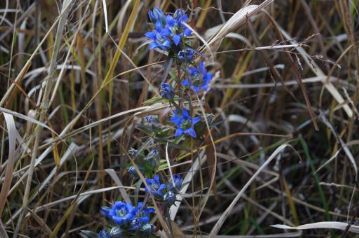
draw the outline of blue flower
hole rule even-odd
[[[121,235],[124,230],[135,232],[139,231],[142,232],[149,232],[149,228],[153,226],[149,223],[151,214],[155,212],[154,208],[149,208],[145,206],[141,201],[135,207],[128,203],[118,201],[113,204],[112,208],[105,207],[101,209],[101,213],[112,220],[112,221],[118,225],[113,227],[110,232],[103,230],[98,234],[98,237],[101,238],[118,237],[116,235]]]
[[[155,122],[156,121],[156,117],[153,115],[147,115],[149,116],[145,116],[144,119],[147,123],[151,124]]]
[[[197,137],[196,133],[194,129],[195,124],[196,124],[200,121],[200,117],[191,117],[189,111],[186,109],[178,110],[178,109],[173,113],[175,114],[171,117],[171,121],[176,127],[175,137],[178,137],[184,134],[191,136],[191,137],[195,138]]]
[[[175,203],[174,202],[176,201],[176,194],[172,191],[168,191],[163,197],[163,199],[166,203],[171,205]]]
[[[156,175],[152,178],[154,179],[146,178],[146,183],[147,185],[145,189],[146,191],[147,192],[158,198],[162,198],[165,193],[167,189],[167,188],[166,184],[162,184],[158,175]]]
[[[157,149],[154,149],[150,151],[144,159],[144,160],[148,161],[149,160],[156,159],[158,157],[159,153]]]
[[[153,10],[148,12],[148,15],[151,21],[154,22],[163,22],[165,20],[165,16],[162,10],[158,9],[159,8],[154,8]]]
[[[196,51],[189,47],[186,48],[178,52],[177,56],[179,60],[186,62],[190,62],[193,61],[194,56],[196,52]]]
[[[156,211],[152,208],[150,208],[144,207],[142,202],[139,202],[137,206],[132,209],[131,213],[133,217],[130,224],[130,230],[138,231],[143,229],[144,226],[148,226],[150,219],[150,215]]]
[[[164,14],[163,11],[157,8],[152,9],[154,10],[148,12],[149,18],[154,25],[154,30],[149,32],[145,33],[145,36],[151,40],[150,47],[152,49],[159,49],[168,52],[172,50],[179,51],[181,48],[180,44],[183,43],[183,39],[189,37],[192,33],[190,29],[183,24],[188,21],[188,17],[183,10],[179,9],[172,15],[174,16]]]
[[[173,190],[171,189],[179,190],[181,189],[183,181],[182,177],[179,175],[175,174],[174,176],[173,174],[173,182],[169,184],[170,189]]]
[[[133,215],[131,211],[133,210],[133,206],[130,204],[119,201],[116,201],[111,208],[105,207],[101,208],[101,213],[110,219],[115,223],[119,225],[128,225],[133,218]]]
[[[161,97],[165,98],[170,100],[173,99],[175,94],[173,89],[171,85],[168,83],[161,83],[161,87],[160,92]]]
[[[140,230],[142,233],[147,234],[151,234],[153,233],[155,228],[152,224],[148,223],[144,225],[143,225]]]
[[[98,238],[111,238],[111,237],[110,233],[105,230],[101,230],[98,234]]]
[[[136,177],[138,176],[137,172],[134,166],[130,166],[128,169],[128,173],[133,176]]]
[[[164,183],[162,183],[159,176],[155,175],[152,179],[146,178],[147,187],[145,188],[146,192],[151,194],[155,196],[155,198],[163,202],[165,202],[166,205],[171,206],[176,200],[176,194],[178,194],[178,190],[180,190],[182,186],[182,181],[183,183],[182,177],[179,175],[173,175],[173,181]]]
[[[130,148],[128,152],[129,155],[132,156],[136,156],[138,154],[138,150],[134,149],[135,148]]]
[[[199,93],[202,91],[206,91],[209,89],[209,85],[213,77],[213,75],[206,70],[204,62],[200,62],[200,64],[196,67],[189,67],[188,70],[189,78],[182,81],[182,85],[185,87],[191,88],[194,92]]]

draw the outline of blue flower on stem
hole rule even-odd
[[[182,85],[185,87],[191,88],[194,92],[199,93],[202,91],[206,91],[209,89],[209,85],[213,77],[213,75],[206,70],[204,62],[200,62],[200,64],[196,67],[189,67],[188,70],[189,78],[182,81]]]
[[[169,191],[166,193],[165,194],[163,197],[163,199],[166,203],[171,205],[175,203],[176,199],[176,194],[174,192],[170,190],[171,191]]]
[[[133,218],[133,214],[130,212],[133,210],[133,206],[130,204],[124,202],[118,201],[116,202],[115,202],[111,208],[105,207],[101,208],[101,213],[110,219],[115,223],[119,225],[128,225]]]
[[[171,50],[180,49],[180,43],[183,42],[183,39],[189,37],[192,33],[190,29],[183,24],[188,21],[188,17],[183,10],[180,9],[175,12],[173,16],[164,14],[163,11],[157,8],[155,8],[148,13],[150,19],[155,26],[154,30],[146,33],[145,36],[151,40],[150,47],[152,49],[159,49],[168,52]]]
[[[161,83],[161,87],[160,92],[161,97],[165,98],[169,100],[173,99],[175,94],[173,89],[171,85],[168,83]]]
[[[156,175],[152,178],[154,179],[146,178],[147,187],[145,188],[146,192],[152,194],[156,198],[170,206],[176,201],[176,195],[180,189],[181,189],[183,180],[181,176],[179,175],[173,175],[173,181],[165,183],[162,183],[159,176],[157,175]]]
[[[101,230],[98,234],[98,238],[111,238],[111,234],[105,230]]]
[[[200,117],[194,117],[192,118],[188,110],[184,108],[185,109],[180,110],[178,109],[173,113],[175,114],[171,117],[171,121],[176,127],[175,137],[178,137],[185,134],[195,138],[197,137],[196,133],[194,129],[195,124],[196,124],[200,121]]]
[[[152,208],[150,208],[144,207],[142,202],[139,202],[137,206],[132,209],[131,213],[133,217],[130,224],[130,230],[137,231],[146,229],[147,228],[143,226],[147,226],[148,227],[150,219],[150,215],[156,211]]]
[[[152,178],[154,179],[146,178],[147,187],[145,188],[146,192],[150,193],[151,194],[156,197],[161,198],[162,198],[165,193],[167,188],[166,184],[162,184],[158,175],[156,175]]]
[[[148,124],[152,124],[156,121],[156,117],[152,115],[147,115],[149,116],[145,116],[144,119]]]
[[[186,48],[178,52],[177,56],[179,60],[186,62],[192,62],[195,54],[196,52],[195,50],[189,47]]]
[[[156,159],[159,155],[159,153],[157,149],[154,149],[150,151],[144,159],[144,160],[148,161],[154,159]]]
[[[138,176],[137,172],[134,166],[130,166],[128,169],[128,173],[133,176],[136,177]]]
[[[176,174],[174,174],[173,177],[173,182],[169,184],[169,187],[172,191],[173,189],[177,190],[180,190],[182,186],[183,180],[181,176]]]
[[[154,227],[149,223],[150,219],[150,215],[156,211],[152,208],[145,207],[141,201],[135,207],[130,204],[119,201],[115,202],[111,208],[105,207],[101,209],[101,213],[112,220],[116,224],[120,226],[113,227],[110,232],[103,230],[98,234],[99,237],[104,238],[112,237],[112,233],[122,233],[122,230],[125,230],[135,232],[139,231],[144,232],[148,232],[150,227]]]

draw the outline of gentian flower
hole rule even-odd
[[[145,116],[144,119],[147,123],[151,124],[155,122],[156,121],[156,117],[152,115],[148,115],[150,116]]]
[[[98,238],[111,238],[111,237],[110,233],[105,230],[101,230],[98,234]]]
[[[150,151],[145,158],[145,160],[149,160],[154,159],[158,157],[159,153],[157,149],[154,149]]]
[[[200,121],[200,117],[191,117],[189,111],[186,109],[179,110],[177,109],[174,114],[171,118],[171,122],[178,128],[176,128],[175,137],[178,137],[184,134],[188,135],[194,138],[196,138],[196,133],[194,129],[195,124],[196,124]]]
[[[150,223],[150,215],[156,211],[152,208],[145,207],[141,201],[135,207],[130,204],[120,201],[116,201],[111,208],[105,207],[101,209],[102,214],[111,219],[114,223],[118,225],[113,227],[109,232],[105,230],[100,231],[98,235],[99,238],[103,238],[118,237],[123,237],[121,235],[123,231],[140,232],[149,232],[150,228],[152,229],[153,227]]]
[[[115,202],[111,208],[105,207],[101,208],[101,210],[102,214],[109,218],[115,223],[119,225],[128,225],[133,218],[133,214],[130,212],[133,210],[133,206],[130,204],[124,202],[118,201],[116,202]]]
[[[137,172],[134,166],[130,166],[128,169],[128,173],[133,176],[136,177],[138,176]]]
[[[196,67],[189,67],[188,70],[189,78],[182,81],[182,85],[185,87],[191,88],[194,92],[199,93],[202,91],[206,91],[209,89],[209,85],[212,79],[213,75],[206,70],[204,62],[200,62],[200,64]]]
[[[193,61],[194,56],[196,52],[196,51],[189,47],[186,48],[178,52],[177,56],[179,60],[186,62],[190,62]]]
[[[173,181],[165,183],[162,183],[159,176],[155,175],[152,179],[146,178],[147,187],[146,188],[146,192],[151,194],[155,196],[155,198],[161,201],[166,203],[169,207],[170,206],[176,201],[176,194],[178,194],[178,190],[180,190],[182,186],[182,181],[183,181],[180,175],[174,175],[173,177]]]
[[[150,215],[156,211],[152,208],[150,208],[144,207],[142,202],[139,202],[137,206],[132,209],[131,213],[133,217],[130,224],[130,230],[138,231],[143,229],[144,226],[148,226],[150,219]]]
[[[138,154],[138,150],[134,149],[135,148],[130,148],[128,152],[129,155],[132,156],[136,156]]]
[[[173,89],[171,85],[168,83],[161,83],[161,87],[160,92],[161,97],[165,98],[169,100],[173,99],[175,94]]]
[[[165,192],[167,188],[166,184],[162,184],[158,175],[155,175],[153,178],[153,179],[146,178],[147,187],[145,188],[146,192],[150,193],[151,194],[156,197],[161,198],[162,198],[165,193]]]
[[[179,9],[172,15],[174,16],[164,14],[163,11],[157,8],[152,9],[154,10],[148,12],[149,18],[155,26],[154,30],[146,33],[145,36],[151,40],[150,47],[152,49],[159,49],[167,52],[180,50],[181,48],[180,44],[183,43],[183,40],[191,35],[191,30],[182,23],[188,22],[188,17],[183,10]]]
[[[166,193],[165,194],[163,197],[163,199],[166,203],[171,205],[174,204],[175,200],[176,202],[176,194],[172,191],[171,190]]]
[[[148,223],[144,225],[140,228],[140,231],[145,234],[152,234],[154,231],[154,226],[152,224]]]
[[[174,174],[173,177],[173,182],[168,184],[170,185],[169,186],[171,190],[175,189],[176,190],[180,190],[182,186],[183,180],[181,176],[176,174]]]

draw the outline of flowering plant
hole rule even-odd
[[[146,116],[138,128],[149,136],[137,150],[133,148],[128,151],[128,155],[131,160],[127,171],[137,182],[138,187],[144,184],[144,202],[138,202],[136,206],[122,201],[117,201],[110,207],[103,207],[101,213],[115,225],[108,229],[104,229],[99,233],[99,237],[115,237],[114,234],[151,235],[155,233],[156,227],[150,223],[150,216],[156,211],[152,208],[145,205],[151,201],[160,209],[156,212],[161,212],[161,216],[168,217],[170,207],[175,205],[183,184],[183,178],[177,174],[171,175],[171,179],[165,179],[158,171],[159,161],[163,154],[162,146],[170,144],[174,146],[173,151],[182,143],[199,139],[204,134],[199,129],[203,123],[203,116],[209,116],[193,107],[193,101],[198,100],[198,95],[208,92],[213,77],[212,73],[208,72],[204,60],[196,59],[203,56],[191,46],[192,31],[188,24],[189,18],[183,9],[176,10],[174,14],[166,14],[158,8],[149,11],[148,16],[154,27],[152,31],[144,33],[149,41],[149,47],[167,56],[163,78],[159,86],[161,99],[168,107],[167,113],[161,116],[151,115]]]

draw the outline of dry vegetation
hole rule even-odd
[[[137,199],[140,195],[137,187],[127,173],[128,159],[127,150],[143,143],[143,134],[136,126],[145,115],[162,112],[167,106],[149,100],[157,95],[163,69],[163,56],[147,49],[143,34],[149,30],[147,11],[156,5],[169,12],[182,7],[190,14],[190,25],[202,39],[196,41],[197,47],[212,60],[211,71],[216,74],[216,79],[202,106],[215,115],[216,127],[211,131],[215,145],[215,152],[209,140],[197,142],[187,153],[169,155],[172,170],[189,178],[189,189],[182,191],[184,200],[177,209],[171,233],[173,237],[219,235],[242,237],[317,237],[354,237],[359,231],[358,174],[357,167],[359,152],[358,122],[359,76],[359,0],[275,0],[271,1],[171,0],[152,1],[128,0],[0,0],[0,218],[0,237],[79,237],[81,230],[99,231],[106,223],[99,211],[100,207],[120,199]],[[293,227],[307,224],[306,230],[286,230],[275,228],[276,223]],[[158,234],[166,235],[161,226],[158,215],[153,221],[159,229]],[[169,167],[164,157],[160,168],[165,172]]]

